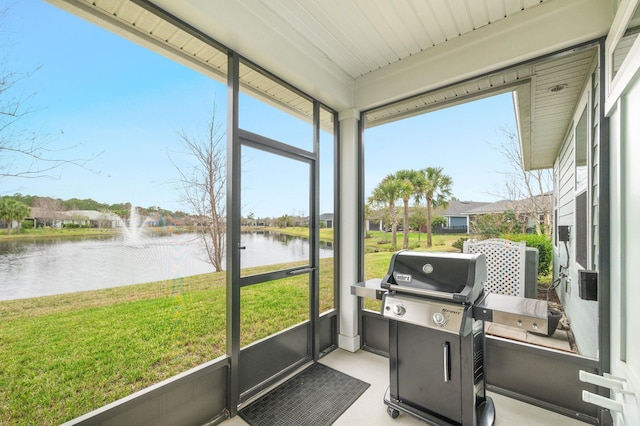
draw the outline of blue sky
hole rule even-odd
[[[177,176],[169,158],[182,150],[178,130],[197,137],[204,133],[214,102],[224,107],[225,88],[212,80],[80,19],[42,1],[28,0],[11,3],[8,18],[3,29],[10,38],[4,60],[14,70],[34,73],[20,83],[20,91],[31,96],[29,103],[32,111],[22,125],[34,129],[64,156],[74,158],[94,158],[85,169],[68,165],[57,171],[54,179],[4,179],[0,184],[2,194],[24,193],[64,198],[90,198],[105,203],[130,202],[142,206],[158,205],[172,210],[180,208],[174,182]],[[226,116],[223,109],[217,117]]]
[[[39,0],[0,1],[0,8],[10,7],[0,29],[0,59],[8,70],[22,72],[36,71],[20,83],[19,92],[29,97],[31,113],[21,125],[34,130],[65,158],[95,158],[84,168],[66,166],[58,170],[52,179],[23,179],[5,178],[0,181],[0,196],[17,193],[64,198],[89,198],[106,203],[130,202],[140,206],[159,206],[172,210],[184,210],[176,183],[177,173],[170,159],[184,166],[188,163],[177,132],[183,131],[192,137],[204,136],[213,105],[217,105],[216,118],[225,120],[226,89],[223,85]],[[495,148],[503,138],[500,128],[516,130],[511,95],[504,95],[367,130],[365,137],[366,195],[387,174],[406,168],[442,167],[454,180],[453,195],[464,200],[491,201],[504,179],[499,173],[508,167]],[[309,214],[302,196],[292,201],[289,196],[300,190],[269,192],[276,185],[265,184],[267,175],[275,182],[298,183],[287,172],[287,167],[272,167],[258,157],[244,159],[250,166],[243,186],[244,214],[251,212],[260,217],[296,213]],[[241,125],[253,131],[259,130],[268,136],[287,141],[310,136],[310,126],[299,122],[275,120],[280,114],[245,98]],[[332,209],[329,185],[330,167],[322,172],[321,210],[326,213]]]
[[[449,175],[453,181],[452,192],[456,198],[466,201],[496,201],[504,191],[505,173],[512,169],[498,150],[499,145],[507,139],[504,130],[516,133],[516,127],[512,95],[509,93],[437,111],[427,114],[369,129],[365,133],[365,191],[368,195],[376,184],[388,174],[401,169],[422,169],[426,167],[443,167],[443,173]],[[401,156],[402,151],[410,154]]]

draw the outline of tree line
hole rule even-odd
[[[403,249],[409,248],[409,201],[413,198],[417,206],[424,200],[426,207],[427,246],[432,247],[433,209],[438,207],[445,208],[451,199],[453,181],[451,177],[443,173],[443,167],[428,167],[420,170],[401,170],[386,176],[373,190],[368,202],[369,207],[386,209],[391,219],[392,239],[391,243],[393,247],[397,247],[397,234],[398,222],[396,202],[402,199],[403,207]]]
[[[0,221],[7,222],[8,233],[12,232],[12,225],[14,221],[20,224],[23,219],[30,217],[32,208],[39,208],[44,216],[45,222],[51,221],[51,226],[60,213],[75,210],[90,210],[114,214],[125,220],[130,217],[131,202],[110,204],[101,203],[92,199],[83,199],[73,198],[65,200],[55,198],[18,194],[0,197]],[[156,218],[157,226],[164,226],[164,222],[170,225],[191,215],[180,211],[171,212],[154,205],[146,208],[137,208],[140,215]]]
[[[24,204],[30,207],[45,207],[44,204],[54,204],[57,209],[61,211],[76,210],[88,210],[103,211],[108,210],[115,213],[120,212],[128,216],[130,209],[130,203],[119,203],[111,204],[103,203],[90,199],[84,199],[72,198],[65,200],[58,198],[45,197],[36,195],[25,195],[17,193],[10,196],[0,197],[3,199],[11,199]]]

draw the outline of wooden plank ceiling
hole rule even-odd
[[[295,34],[308,40],[349,75],[356,78],[455,38],[493,23],[549,0],[341,0],[269,0],[261,3],[276,15],[281,17]]]

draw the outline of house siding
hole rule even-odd
[[[558,185],[557,189],[558,195],[558,225],[573,225],[573,217],[574,213],[573,209],[574,187],[573,183],[575,179],[574,166],[574,141],[573,132],[571,132],[564,144],[561,150],[559,162]]]
[[[587,80],[582,99],[574,113],[572,126],[562,147],[556,164],[557,184],[557,198],[558,225],[570,225],[569,260],[563,243],[559,242],[555,246],[554,267],[555,279],[558,276],[560,265],[568,266],[567,279],[561,282],[556,291],[562,303],[571,326],[580,355],[596,358],[599,354],[598,333],[599,325],[598,302],[582,300],[579,295],[579,269],[591,269],[597,266],[597,229],[598,181],[597,177],[598,159],[593,152],[597,152],[599,141],[596,136],[599,123],[600,106],[593,102],[597,95],[598,87],[591,84],[598,79],[594,78]],[[581,265],[576,262],[578,252],[576,244],[578,235],[576,208],[576,142],[576,126],[585,107],[589,112],[588,153],[587,164],[589,172],[587,188],[587,234],[584,239],[587,245],[586,265]],[[593,76],[597,76],[599,69],[594,67]]]
[[[600,231],[599,210],[599,184],[600,160],[599,156],[600,148],[600,118],[602,114],[602,105],[600,104],[601,90],[599,82],[599,77],[601,70],[599,65],[592,75],[592,82],[593,92],[591,97],[592,103],[592,143],[590,155],[591,161],[590,173],[591,203],[591,235],[590,244],[591,264],[589,267],[595,270],[599,270],[599,248],[600,242],[598,236]]]

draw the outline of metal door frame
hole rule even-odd
[[[236,415],[240,404],[307,362],[319,358],[320,335],[319,318],[319,174],[320,104],[313,99],[313,151],[307,151],[239,128],[239,81],[240,55],[230,51],[228,61],[227,100],[227,190],[226,301],[227,318],[226,351],[230,361],[228,384],[229,399],[228,404],[231,416]],[[242,145],[309,164],[309,207],[310,253],[308,265],[251,276],[241,277],[240,271],[241,199],[241,155]],[[269,337],[242,351],[240,347],[240,289],[246,286],[292,276],[301,273],[309,273],[309,319],[303,323]],[[307,356],[300,360],[284,360],[271,358],[273,368],[279,370],[264,377],[250,368],[240,367],[241,359],[249,360],[262,359],[260,355],[283,345],[301,345],[300,339],[306,334]],[[247,386],[247,379],[258,382]]]

